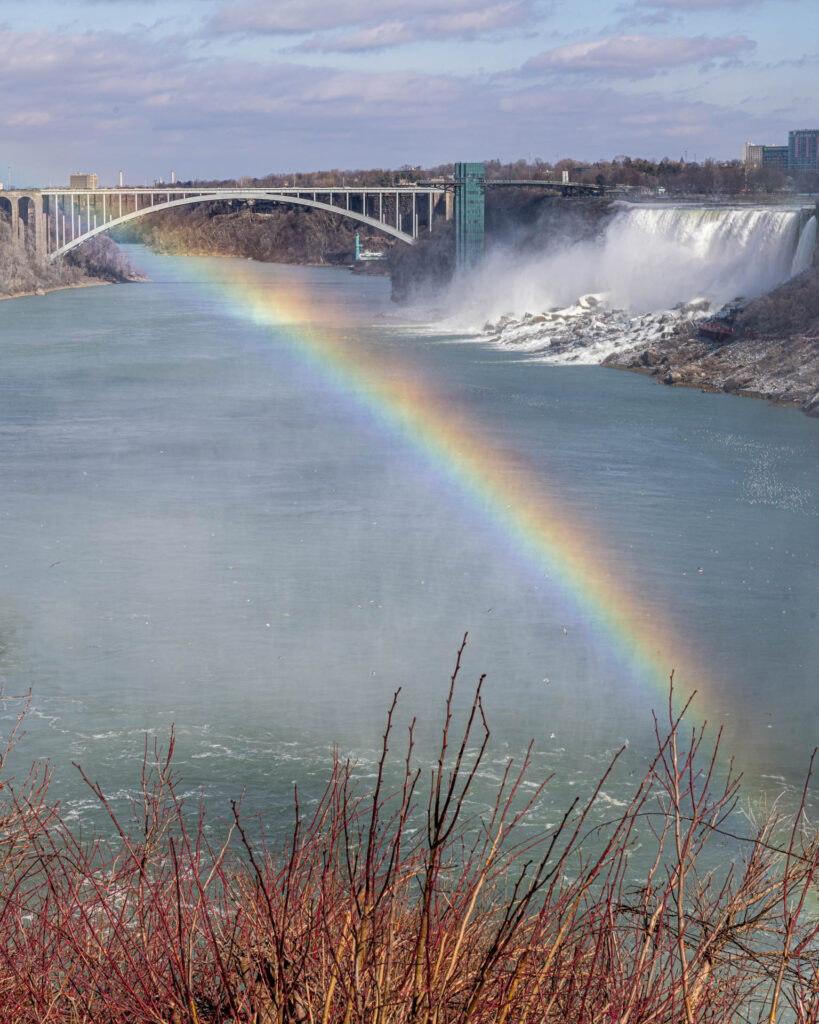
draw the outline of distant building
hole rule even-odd
[[[746,168],[756,168],[764,166],[774,166],[786,171],[812,171],[819,170],[819,129],[790,130],[787,145],[759,145],[748,142],[743,146],[743,162]]]
[[[762,146],[762,166],[777,166],[786,171],[789,169],[788,156],[789,146]]]
[[[793,170],[819,170],[819,129],[803,129],[789,131],[788,156],[788,169]]]
[[[80,173],[70,174],[70,180],[69,187],[73,189],[98,189],[98,175],[95,173],[84,174]]]
[[[761,167],[763,160],[763,152],[764,146],[751,143],[746,143],[743,148],[743,163],[746,168]]]

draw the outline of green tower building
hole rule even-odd
[[[456,266],[459,270],[473,267],[481,258],[484,248],[484,193],[485,171],[484,163],[455,163],[455,208]]]

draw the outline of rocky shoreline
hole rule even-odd
[[[631,349],[613,354],[604,361],[603,365],[655,376],[662,384],[697,388],[705,392],[722,392],[764,399],[776,404],[797,406],[809,415],[819,416],[819,338],[765,338],[743,339],[724,344],[708,343],[696,337],[675,339],[672,344],[663,343],[641,350]]]
[[[603,365],[654,376],[659,382],[671,386],[694,387],[706,392],[723,392],[764,399],[775,404],[795,406],[810,415],[819,417],[819,270],[811,270],[786,283],[772,293],[751,302],[736,317],[733,336],[723,341],[709,339],[699,331],[696,321],[679,322],[667,333],[653,339],[649,345],[639,344],[618,350],[604,360]]]

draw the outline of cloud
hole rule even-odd
[[[735,9],[759,5],[764,0],[639,0],[635,6],[671,11],[688,12],[716,10],[730,8]]]
[[[387,21],[349,33],[317,34],[308,38],[296,49],[311,52],[356,52],[376,50],[414,42],[450,38],[465,39],[525,24],[530,18],[530,8],[519,0],[510,0],[502,3],[494,3],[485,8],[433,14],[409,20]]]
[[[336,3],[310,5],[301,0],[283,0],[277,3],[271,3],[266,0],[246,0],[222,8],[209,20],[208,27],[213,34],[253,33],[283,34],[288,33],[306,33],[358,24],[372,19],[374,8],[372,3],[367,0],[340,0]],[[409,6],[404,0],[384,0],[378,4],[378,14],[384,16],[406,14]]]
[[[449,38],[468,38],[532,22],[535,18],[531,0],[417,0],[381,0],[376,4],[362,0],[345,0],[311,9],[301,0],[285,0],[275,5],[257,0],[246,1],[222,8],[209,20],[206,30],[211,35],[237,34],[268,35],[310,34],[297,49],[320,52],[347,52],[380,49],[419,41]]]
[[[351,52],[381,49],[413,42],[418,39],[417,26],[405,21],[391,21],[350,33],[328,34],[317,34],[310,37],[296,48],[299,50],[309,52]]]
[[[56,153],[67,143],[95,152],[166,148],[169,136],[205,151],[229,152],[239,138],[246,153],[235,173],[246,173],[248,155],[256,151],[255,161],[274,159],[303,165],[298,149],[307,137],[333,148],[328,139],[360,135],[363,116],[371,128],[392,123],[394,140],[428,121],[430,109],[439,103],[463,104],[469,87],[465,80],[447,75],[351,72],[284,62],[270,64],[196,60],[186,56],[172,39],[162,46],[143,40],[139,34],[84,33],[71,35],[8,32],[0,36],[0,94],[10,98],[0,108],[0,131],[7,145],[38,141],[43,124],[50,124],[43,138]]]
[[[121,166],[132,184],[149,180],[174,168],[180,178],[232,177],[325,167],[394,166],[531,154],[552,161],[558,152],[585,160],[621,153],[678,156],[682,144],[718,157],[738,152],[744,137],[767,137],[771,127],[750,117],[769,118],[770,102],[736,109],[643,90],[622,91],[608,83],[554,73],[547,61],[569,61],[567,46],[544,57],[552,80],[545,89],[540,74],[491,76],[372,70],[365,61],[350,70],[289,61],[243,61],[240,54],[203,57],[176,37],[146,39],[142,31],[69,33],[5,31],[0,37],[0,124],[5,153],[28,182],[66,181],[69,172],[80,167],[99,172],[104,183],[113,183]],[[616,62],[607,48],[573,55],[574,65],[601,64],[622,74],[623,52]],[[677,43],[674,51],[702,59],[704,47]],[[647,59],[643,48],[627,49],[633,66],[637,54]],[[656,67],[656,48],[647,66]]]
[[[704,36],[690,37],[685,36],[666,37],[635,34],[616,36],[558,47],[535,56],[524,64],[524,70],[593,75],[636,77],[648,77],[672,67],[701,63],[714,60],[735,58],[755,48],[755,43],[743,35],[714,38]]]
[[[86,98],[88,109],[96,106],[102,98],[111,95],[124,99],[141,96],[153,88],[158,76],[165,76],[163,86],[167,89],[179,60],[180,40],[169,36],[160,42],[146,40],[139,32],[131,36],[107,32],[60,33],[8,31],[0,34],[0,91],[6,98],[2,107],[13,111],[15,96],[24,97],[27,102],[34,96],[46,92],[60,107],[62,95],[80,94],[85,87],[91,90]]]
[[[633,28],[643,28],[648,25],[660,25],[681,22],[686,15],[695,15],[723,11],[737,11],[764,5],[768,0],[633,0],[616,8],[616,12],[623,15],[617,26],[617,30],[624,32]]]

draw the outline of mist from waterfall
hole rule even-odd
[[[765,208],[712,208],[621,204],[595,240],[558,239],[536,254],[509,249],[490,251],[478,270],[455,281],[448,299],[448,326],[471,333],[477,332],[494,344],[540,354],[553,361],[598,362],[616,348],[657,334],[673,310],[676,317],[713,311],[739,298],[746,300],[765,293],[810,265],[816,240],[816,218],[801,227],[801,211]]]

